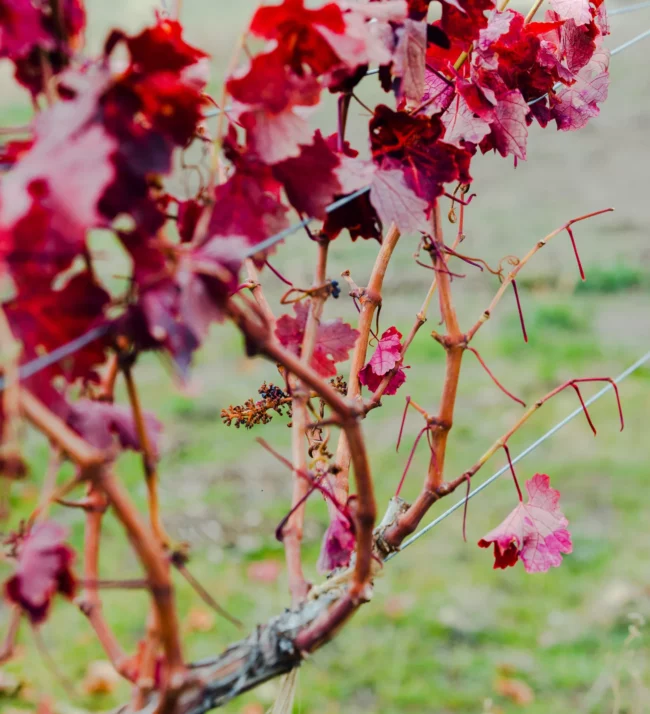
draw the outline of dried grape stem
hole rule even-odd
[[[384,542],[392,548],[397,549],[406,536],[413,532],[428,509],[432,504],[455,491],[458,487],[467,482],[480,470],[499,449],[507,449],[507,442],[547,401],[569,387],[575,388],[589,424],[593,430],[593,425],[579,391],[576,387],[578,383],[596,381],[612,381],[608,378],[583,378],[585,379],[570,380],[560,385],[538,400],[525,412],[509,430],[493,443],[490,447],[472,467],[451,482],[443,482],[433,489],[423,490],[419,498],[404,516],[403,520],[399,519],[394,527],[386,531],[383,535]],[[624,424],[620,403],[620,399],[616,390],[622,429]],[[408,517],[410,510],[414,510],[415,516]],[[413,523],[417,515],[419,520]],[[421,500],[422,505],[416,508]],[[420,513],[423,508],[424,512]]]
[[[100,387],[97,394],[97,401],[113,402],[115,384],[118,372],[119,372],[119,354],[112,354],[109,359],[107,366],[101,381]]]
[[[615,210],[612,208],[608,208],[590,213],[571,220],[555,230],[539,241],[535,245],[518,263],[503,281],[500,287],[489,306],[483,313],[479,319],[467,333],[467,342],[469,343],[481,327],[491,316],[495,308],[501,299],[509,284],[513,282],[520,271],[532,257],[548,243],[551,239],[569,228],[575,223]]]
[[[541,6],[545,0],[536,0],[531,8],[525,18],[525,24],[530,23]]]
[[[53,500],[52,497],[56,490],[56,482],[62,461],[62,454],[58,447],[51,445],[47,468],[43,485],[38,505],[36,510],[38,514],[37,520],[42,520],[46,518],[51,504]]]
[[[291,509],[295,509],[283,529],[283,538],[288,572],[289,586],[294,606],[305,598],[309,590],[309,585],[304,577],[301,559],[301,545],[303,534],[305,507],[305,498],[309,488],[309,482],[301,476],[307,469],[306,453],[307,403],[309,397],[300,381],[296,380],[292,386],[292,441],[293,487]],[[306,366],[310,365],[316,344],[318,330],[327,294],[323,287],[326,283],[327,263],[329,241],[323,240],[318,243],[318,255],[308,316],[301,346],[300,359]]]
[[[400,232],[393,224],[389,229],[383,241],[372,270],[368,286],[360,297],[361,307],[358,328],[359,333],[352,356],[348,384],[348,390],[347,395],[349,399],[357,399],[362,391],[358,376],[366,361],[368,342],[375,313],[377,309],[381,304],[381,293],[385,274],[394,250],[400,237]],[[341,433],[337,447],[335,462],[341,470],[333,480],[333,491],[338,501],[342,503],[346,502],[349,491],[349,469],[351,457],[351,450],[345,433]]]

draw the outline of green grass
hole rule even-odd
[[[300,673],[297,712],[483,712],[516,712],[522,708],[494,690],[501,676],[526,682],[535,695],[526,712],[607,711],[613,696],[611,686],[600,686],[615,662],[643,662],[642,677],[647,681],[646,651],[642,641],[625,645],[631,612],[650,613],[644,594],[648,548],[644,533],[647,505],[640,496],[645,491],[647,451],[636,447],[643,438],[648,377],[643,373],[622,388],[628,428],[619,435],[614,404],[609,395],[591,409],[600,434],[595,441],[580,417],[519,467],[520,478],[547,471],[562,492],[563,507],[571,523],[575,549],[560,568],[540,577],[526,574],[520,566],[506,572],[493,572],[490,553],[475,546],[479,536],[500,521],[516,502],[513,486],[506,478],[469,504],[468,543],[462,542],[459,513],[390,563],[377,582],[373,602],[362,610],[337,639],[306,664]],[[287,454],[290,433],[282,416],[252,433],[223,426],[217,416],[221,406],[246,399],[263,379],[273,379],[274,368],[260,361],[242,360],[237,336],[227,327],[215,329],[213,340],[197,359],[194,396],[178,390],[155,357],[145,357],[136,369],[145,401],[165,422],[161,493],[166,522],[173,537],[193,541],[192,570],[223,605],[251,628],[287,604],[285,575],[269,585],[249,581],[247,569],[253,561],[283,558],[272,531],[286,509],[290,490],[289,475],[254,442],[254,435],[262,435]],[[556,301],[537,306],[531,312],[529,345],[524,347],[514,313],[495,320],[480,350],[493,371],[527,401],[567,376],[613,371],[593,333],[590,317],[599,308],[575,296],[571,309]],[[448,464],[449,474],[460,473],[521,411],[496,389],[477,364],[466,361]],[[74,681],[81,682],[89,662],[103,655],[76,608],[61,601],[42,634],[61,669]],[[393,450],[403,400],[397,397],[369,417],[366,426],[381,508],[394,489],[406,456]],[[24,683],[23,693],[6,699],[6,705],[31,710],[44,692],[61,704],[67,699],[36,650],[28,630],[21,634],[21,653],[5,669]],[[411,351],[408,392],[434,406],[442,369],[439,348],[423,328]],[[107,593],[105,611],[126,649],[132,650],[141,634],[148,603],[143,593]],[[139,568],[117,524],[107,517],[101,566],[105,577],[137,577]],[[31,435],[27,445],[34,474],[12,490],[12,525],[35,504],[47,451],[40,438]],[[239,634],[228,623],[217,620],[210,632],[191,632],[184,638],[188,658],[197,658],[217,652]],[[550,403],[513,442],[514,453],[575,406],[567,394]],[[311,578],[325,521],[324,508],[315,501],[310,508],[305,552]],[[129,453],[119,461],[119,472],[141,507],[145,494],[138,457]],[[77,697],[72,703],[77,709],[104,710],[129,697],[122,685],[110,695]],[[277,685],[269,684],[224,708],[229,712],[258,711],[245,706],[271,704]],[[404,495],[414,496],[427,461],[424,448],[416,456]],[[78,513],[58,510],[57,516],[72,527],[72,541],[79,547],[84,529]],[[629,681],[636,667],[629,663],[620,672],[625,702],[640,694]],[[179,583],[179,609],[185,616],[198,603],[186,584]],[[406,296],[386,306],[381,320],[386,326],[405,309]],[[637,355],[620,345],[616,368]],[[417,428],[411,416],[407,426],[406,449]],[[592,340],[598,352],[583,349]],[[533,293],[523,295],[532,308]],[[409,321],[398,320],[398,327],[406,329]]]

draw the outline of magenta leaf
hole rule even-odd
[[[557,12],[561,19],[566,20],[573,20],[579,26],[591,23],[593,18],[589,0],[550,0],[551,7]]]
[[[427,43],[427,25],[425,21],[420,22],[409,19],[405,19],[394,55],[393,74],[401,79],[400,88],[400,96],[410,102],[419,103],[426,90],[425,71],[425,62]]]
[[[493,545],[495,558],[494,569],[504,569],[515,564],[520,558],[528,573],[545,572],[552,567],[558,567],[562,561],[562,554],[568,554],[572,552],[571,534],[567,529],[568,521],[558,506],[560,492],[550,487],[550,480],[547,475],[537,474],[525,483],[528,494],[528,503],[520,502],[507,518],[496,528],[485,535],[478,543],[480,547],[487,548]]]
[[[79,433],[86,441],[100,449],[109,449],[114,443],[115,436],[123,449],[143,451],[133,416],[132,411],[129,407],[85,399],[80,399],[72,404],[68,421],[69,426]],[[155,458],[158,458],[158,440],[163,426],[153,414],[145,411],[144,418],[148,441]]]
[[[379,387],[385,375],[397,367],[396,372],[392,377],[384,393],[392,396],[406,380],[406,375],[401,366],[401,333],[393,325],[383,333],[371,358],[358,375],[361,384],[366,386],[373,392]]]
[[[529,111],[528,106],[519,90],[511,90],[499,96],[495,111],[495,118],[491,125],[495,147],[503,157],[511,154],[520,159],[525,160],[526,156],[526,147],[528,132],[526,118]]]
[[[447,111],[442,116],[442,121],[446,128],[444,139],[448,143],[462,148],[464,143],[479,144],[490,131],[490,124],[479,116],[469,107],[465,98],[457,94],[453,99]]]
[[[337,514],[331,522],[324,535],[320,555],[317,565],[318,571],[322,574],[326,574],[337,568],[344,567],[348,565],[356,544],[356,539],[353,526],[350,520],[341,514]]]
[[[403,171],[397,167],[389,169],[377,169],[374,175],[370,192],[370,201],[383,225],[388,226],[393,222],[402,234],[415,233],[419,231],[426,232],[428,228],[425,212],[428,206],[427,201],[419,197],[408,185]]]
[[[5,584],[5,594],[8,600],[19,606],[27,615],[34,625],[46,620],[53,596],[58,593],[70,598],[75,594],[76,582],[71,568],[75,555],[71,547],[64,543],[67,533],[64,527],[52,521],[45,521],[34,526],[31,530],[19,543],[17,549],[17,563],[15,573]]]
[[[600,110],[599,105],[607,98],[609,82],[609,51],[601,46],[594,54],[589,63],[579,71],[574,84],[563,88],[551,98],[551,113],[560,130],[575,130],[584,127],[591,118],[597,116]]]

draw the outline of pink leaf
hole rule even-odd
[[[247,130],[248,144],[251,149],[257,152],[261,160],[270,165],[280,162],[286,159],[299,156],[301,151],[301,146],[309,144],[311,140],[311,129],[307,120],[292,109],[288,109],[276,114],[271,114],[264,111],[247,112],[241,115],[241,123]]]
[[[563,88],[551,98],[551,112],[557,123],[558,129],[563,130],[573,130],[583,128],[591,118],[599,114],[599,105],[607,98],[609,82],[609,50],[601,47],[596,52],[587,65],[580,70],[573,85]]]
[[[426,68],[425,71],[425,89],[421,99],[422,105],[426,105],[421,112],[429,116],[445,111],[449,105],[454,92],[454,86],[450,81],[446,81],[443,76]]]
[[[52,521],[45,521],[34,526],[31,530],[19,543],[17,550],[17,564],[15,573],[5,584],[5,593],[8,599],[22,608],[33,624],[37,624],[43,621],[48,614],[52,598],[57,592],[70,598],[74,595],[76,584],[71,568],[75,553],[64,541],[68,534],[64,527]]]
[[[529,498],[528,503],[521,502],[499,526],[484,536],[478,543],[480,547],[487,548],[494,544],[495,569],[512,566],[521,558],[527,573],[546,572],[552,567],[558,567],[562,561],[562,554],[572,553],[571,535],[567,529],[568,521],[558,506],[560,492],[550,487],[550,481],[547,475],[537,474],[525,484]]]
[[[400,168],[393,169],[377,169],[371,186],[370,200],[384,226],[389,226],[393,221],[402,234],[413,233],[420,231],[427,232],[428,228],[425,213],[427,206],[427,202],[421,198],[407,185],[404,173]]]
[[[419,22],[409,19],[405,19],[394,55],[393,75],[401,78],[400,95],[410,102],[419,102],[426,90],[425,75],[425,62],[427,43],[427,22]]]
[[[324,535],[320,554],[317,566],[318,570],[321,574],[326,574],[337,568],[344,567],[348,565],[356,544],[356,539],[351,521],[338,513],[331,522]]]
[[[596,46],[593,34],[590,27],[578,27],[573,20],[566,21],[561,29],[561,48],[566,57],[567,66],[571,72],[576,73],[588,64],[594,53]]]
[[[568,20],[573,19],[578,26],[587,24],[592,21],[592,15],[590,5],[590,0],[551,0],[551,6],[557,12],[561,19]]]
[[[107,449],[113,446],[115,436],[123,449],[141,451],[141,446],[132,412],[129,407],[84,399],[80,399],[72,404],[67,423],[86,440],[93,445],[101,449]],[[152,413],[144,412],[144,420],[149,443],[156,458],[158,457],[158,439],[162,429],[162,425]]]
[[[520,159],[525,160],[528,131],[526,123],[526,116],[529,111],[528,107],[519,90],[511,90],[500,96],[495,111],[495,118],[491,125],[495,147],[503,157],[512,154]]]
[[[322,377],[331,377],[337,375],[336,363],[348,359],[349,351],[353,348],[359,333],[348,324],[343,322],[340,317],[334,320],[321,321],[318,327],[316,342],[311,365]],[[300,354],[309,308],[306,303],[296,303],[293,308],[297,316],[284,315],[279,318],[276,325],[276,335],[282,344],[296,354]]]
[[[447,112],[442,115],[442,121],[446,128],[444,138],[445,142],[462,148],[464,142],[478,145],[490,131],[490,124],[478,116],[471,110],[463,96],[457,94],[451,103]]]
[[[366,386],[373,392],[379,387],[385,375],[392,370],[399,367],[391,379],[384,393],[388,395],[396,394],[397,389],[406,381],[406,375],[401,366],[401,333],[393,325],[383,333],[371,358],[359,374],[359,380],[361,384]]]

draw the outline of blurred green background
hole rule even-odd
[[[650,368],[642,368],[621,386],[627,426],[620,434],[614,398],[610,393],[591,409],[599,434],[594,439],[583,418],[576,419],[518,466],[520,480],[542,471],[562,493],[562,505],[573,533],[574,553],[547,575],[527,575],[520,565],[503,573],[492,571],[492,555],[475,543],[516,504],[513,485],[505,478],[469,504],[468,543],[462,541],[459,512],[390,563],[377,581],[374,599],[330,645],[315,655],[300,671],[295,711],[304,714],[490,713],[650,712],[650,673],[647,648],[650,581],[647,484],[650,443],[647,436]],[[528,160],[515,168],[499,156],[476,157],[473,168],[477,196],[467,214],[465,252],[496,264],[505,254],[523,255],[535,242],[571,217],[612,205],[616,212],[575,227],[588,282],[580,284],[568,237],[559,235],[526,269],[520,283],[530,342],[523,342],[512,298],[505,299],[475,345],[505,386],[529,402],[570,377],[616,375],[650,348],[648,169],[650,117],[649,44],[640,44],[613,59],[610,96],[599,117],[577,134],[531,128]],[[235,329],[217,325],[209,344],[198,354],[190,386],[180,390],[158,358],[144,357],[136,368],[144,403],[164,421],[161,498],[167,527],[173,537],[193,543],[192,571],[223,605],[252,628],[288,604],[282,549],[272,534],[287,509],[291,487],[289,474],[253,441],[258,434],[288,454],[290,432],[281,416],[251,433],[222,425],[220,408],[255,397],[261,381],[278,379],[272,364],[245,358]],[[46,666],[27,627],[22,629],[17,657],[0,672],[0,712],[15,714],[48,702],[59,714],[109,709],[129,697],[123,683],[98,694],[88,666],[104,657],[84,619],[70,603],[61,602],[41,633],[49,652],[78,692],[72,701]],[[434,318],[419,333],[409,353],[408,385],[364,422],[381,510],[393,493],[417,428],[414,416],[408,420],[404,453],[394,453],[404,394],[410,394],[431,411],[437,404],[443,371],[443,350],[429,337]],[[465,361],[447,465],[449,475],[461,474],[518,416],[522,409],[500,393],[470,355]],[[250,0],[184,0],[183,16],[189,40],[212,52],[215,93],[237,37],[256,4]],[[432,274],[413,265],[416,238],[404,236],[388,272],[380,324],[408,332]],[[215,654],[240,635],[229,623],[213,617],[181,580],[178,595],[188,660]],[[133,31],[150,20],[157,3],[141,0],[89,1],[89,47],[97,49],[111,24]],[[145,593],[106,593],[105,611],[127,651],[141,638],[148,605]],[[469,326],[487,304],[497,286],[495,277],[458,265],[468,278],[452,283],[462,325]],[[44,440],[32,434],[25,441],[33,476],[13,488],[10,528],[35,505],[47,458]],[[118,526],[107,517],[101,567],[104,578],[139,577],[138,565]],[[356,283],[365,284],[378,245],[339,238],[332,247],[329,275],[350,269]],[[314,248],[304,234],[296,234],[272,261],[298,285],[310,284]],[[567,393],[550,402],[511,443],[514,455],[576,406],[574,395]],[[0,108],[6,125],[29,117],[28,97],[12,85],[8,69],[2,66]],[[305,548],[309,575],[317,580],[314,566],[326,520],[323,505],[315,498],[308,511]],[[228,705],[223,711],[262,714],[273,701],[279,685],[273,681]],[[650,25],[650,9],[612,19],[612,48]],[[119,472],[141,506],[145,493],[139,458],[127,453],[119,462]],[[414,497],[426,466],[426,447],[418,451],[402,495]],[[366,112],[353,104],[348,133],[358,147],[365,146]],[[61,508],[55,515],[71,528],[75,545],[82,544],[82,514]],[[354,306],[346,297],[327,303],[326,315],[356,320]],[[327,134],[335,129],[335,117],[328,102],[313,119]],[[370,78],[357,91],[367,104],[386,100]],[[270,275],[263,276],[266,290],[276,300],[284,288]],[[500,454],[478,477],[479,482],[503,464]],[[6,627],[6,609],[0,603],[0,626]],[[0,561],[2,579],[9,569]]]

